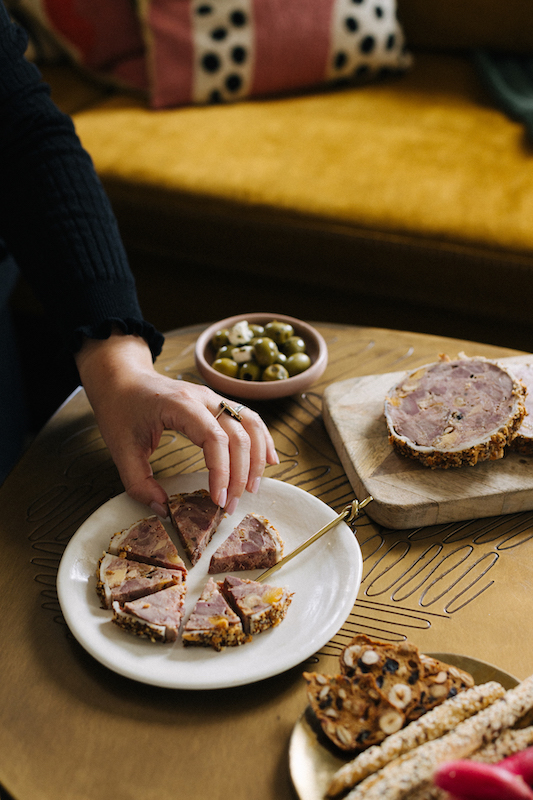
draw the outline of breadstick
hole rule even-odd
[[[474,752],[495,739],[502,730],[509,728],[533,706],[533,674],[513,689],[507,691],[503,697],[478,713],[462,722],[452,731],[440,738],[425,743],[383,767],[380,771],[366,778],[347,795],[346,800],[382,800],[383,796],[390,800],[400,800],[415,790],[429,784],[436,766],[445,761],[468,758]]]
[[[450,796],[447,792],[432,784],[425,784],[424,786],[414,791],[409,794],[409,800],[450,800]]]
[[[496,763],[516,753],[524,750],[533,744],[533,726],[521,729],[512,729],[506,730],[493,742],[483,747],[478,751],[472,754],[471,759],[477,761],[481,761],[487,763]]]
[[[525,749],[533,744],[533,725],[523,729],[507,729],[492,743],[482,748],[471,756],[469,760],[482,761],[488,763],[496,763],[517,753],[522,753]],[[443,790],[432,784],[410,794],[409,800],[448,800],[448,794]]]
[[[427,741],[436,739],[454,728],[461,722],[504,696],[506,690],[498,683],[494,681],[471,688],[446,701],[396,733],[391,734],[380,744],[369,748],[361,753],[353,760],[342,767],[336,772],[328,789],[328,795],[332,797],[354,786],[369,775],[376,772],[389,762]]]

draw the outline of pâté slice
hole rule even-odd
[[[114,534],[107,550],[111,554],[170,569],[180,569],[186,575],[186,567],[167,531],[159,518],[155,515],[139,520],[129,527]]]
[[[147,637],[152,641],[173,642],[177,639],[183,618],[186,589],[186,583],[184,582],[169,587],[152,594],[125,603],[113,602],[113,622],[124,630],[138,636]]]
[[[169,514],[173,525],[192,565],[197,563],[218,527],[224,515],[223,509],[215,504],[206,490],[202,489],[191,493],[183,493],[174,495],[169,498]]]
[[[217,549],[211,558],[208,572],[212,574],[255,569],[268,569],[278,562],[283,554],[283,542],[277,529],[263,516],[252,512],[248,514],[241,520],[228,537]]]
[[[101,602],[102,608],[111,609],[114,601],[124,603],[161,590],[169,586],[183,583],[183,572],[179,570],[172,570],[131,560],[104,552],[98,563],[96,574],[97,581],[96,590]]]
[[[185,646],[198,646],[211,647],[218,651],[228,646],[235,646],[243,644],[251,639],[250,635],[245,634],[240,618],[230,606],[220,591],[218,584],[210,576],[192,612],[183,629],[182,639]]]

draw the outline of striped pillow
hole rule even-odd
[[[410,56],[405,47],[403,32],[396,16],[396,0],[137,0],[138,13],[142,22],[147,50],[151,103],[156,108],[196,103],[228,102],[250,97],[276,94],[338,82],[377,78],[385,72],[404,70],[410,65]]]

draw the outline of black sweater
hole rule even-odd
[[[12,23],[3,4],[0,0],[0,238],[41,301],[48,316],[57,324],[68,350],[77,351],[84,335],[94,338],[107,338],[114,323],[127,333],[138,333],[146,339],[155,358],[161,350],[163,338],[142,316],[132,275],[111,207],[89,157],[79,142],[72,121],[55,106],[37,68],[24,58],[27,36],[20,27]],[[6,253],[0,240],[0,262]]]

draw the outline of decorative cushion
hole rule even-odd
[[[140,89],[148,89],[145,65],[144,40],[136,10],[131,0],[7,0],[6,4],[13,17],[28,30],[34,53],[45,57],[59,53],[67,56],[80,66],[88,70],[93,74],[120,84]]]
[[[348,80],[376,78],[384,71],[405,70],[410,64],[410,57],[405,48],[403,33],[396,16],[396,0],[254,0],[136,0],[143,25],[148,56],[151,103],[156,108],[194,103],[225,102],[256,96],[290,91]]]

